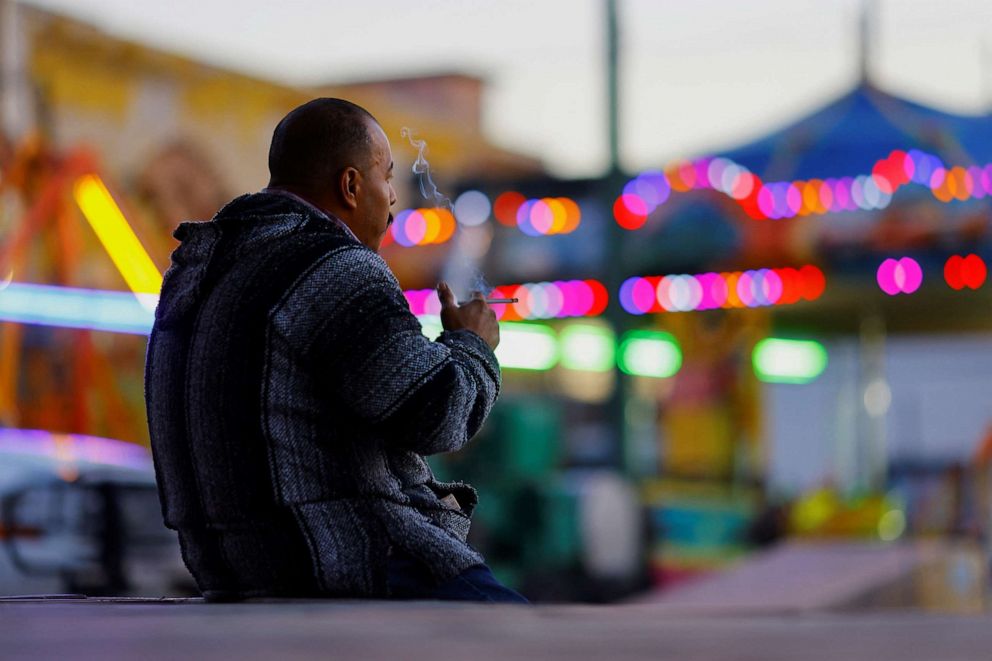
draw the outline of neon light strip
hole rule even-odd
[[[992,164],[966,167],[959,166],[949,167],[936,155],[914,149],[909,151],[896,150],[875,162],[871,172],[849,177],[773,182],[764,182],[742,165],[723,157],[710,157],[676,163],[663,171],[646,171],[628,182],[614,204],[614,215],[618,224],[627,229],[638,229],[655,209],[666,202],[673,192],[682,193],[692,190],[711,189],[723,193],[738,203],[750,217],[757,219],[775,219],[837,212],[882,209],[888,206],[897,189],[911,183],[927,187],[936,199],[944,203],[992,196]]]
[[[124,467],[141,470],[149,470],[153,467],[150,455],[146,449],[138,445],[118,440],[77,434],[59,434],[41,430],[33,430],[0,428],[0,452],[45,457],[64,462],[83,462]]]
[[[139,300],[133,293],[59,287],[11,282],[0,294],[0,320],[19,323],[136,334],[149,334],[155,315],[146,305],[150,304],[151,295],[144,296],[145,301]]]
[[[159,293],[162,283],[162,276],[135,234],[104,184],[95,175],[86,175],[79,179],[74,188],[74,197],[81,210],[129,287],[136,293]]]

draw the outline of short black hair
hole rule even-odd
[[[346,100],[335,98],[317,98],[297,107],[286,115],[275,128],[270,147],[268,161],[271,185],[292,185],[310,188],[326,185],[344,169],[349,166],[364,168],[370,164],[372,139],[368,127],[368,120],[378,123],[368,110]]]

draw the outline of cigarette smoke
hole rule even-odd
[[[440,193],[432,178],[430,164],[426,158],[427,144],[426,140],[416,139],[414,130],[404,126],[401,130],[401,137],[406,138],[413,148],[417,149],[417,157],[412,166],[413,173],[417,175],[420,192],[424,200],[432,200],[436,207],[445,207],[451,210],[451,202],[447,197]]]
[[[449,253],[444,269],[443,278],[451,286],[459,300],[467,300],[473,291],[479,291],[487,296],[494,288],[488,283],[478,266],[482,257],[488,250],[492,235],[491,228],[461,228],[454,238],[453,250]],[[452,210],[451,200],[440,192],[431,175],[431,167],[426,157],[427,147],[426,140],[416,138],[414,130],[404,126],[401,130],[401,136],[409,141],[412,147],[417,150],[417,157],[412,166],[412,171],[417,177],[420,193],[425,200],[430,200],[435,207],[443,207]]]

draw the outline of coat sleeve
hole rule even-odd
[[[458,450],[481,428],[500,390],[500,369],[492,349],[472,331],[445,331],[435,342],[427,339],[388,266],[377,254],[364,248],[348,246],[328,255],[310,268],[293,286],[272,313],[270,322],[294,350],[334,402],[402,447],[425,455]]]

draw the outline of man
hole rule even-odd
[[[447,285],[439,285],[444,333],[433,343],[423,336],[395,278],[376,251],[391,221],[393,163],[388,139],[374,118],[362,108],[340,99],[316,99],[291,111],[275,129],[269,153],[269,188],[232,200],[207,223],[183,223],[174,234],[181,241],[165,279],[149,345],[146,368],[146,397],[153,452],[166,524],[178,532],[186,563],[207,599],[220,600],[262,596],[390,597],[525,601],[496,582],[478,554],[465,541],[477,495],[469,485],[437,483],[422,455],[459,450],[481,427],[498,395],[501,374],[493,352],[500,339],[496,317],[480,295],[459,306]]]

